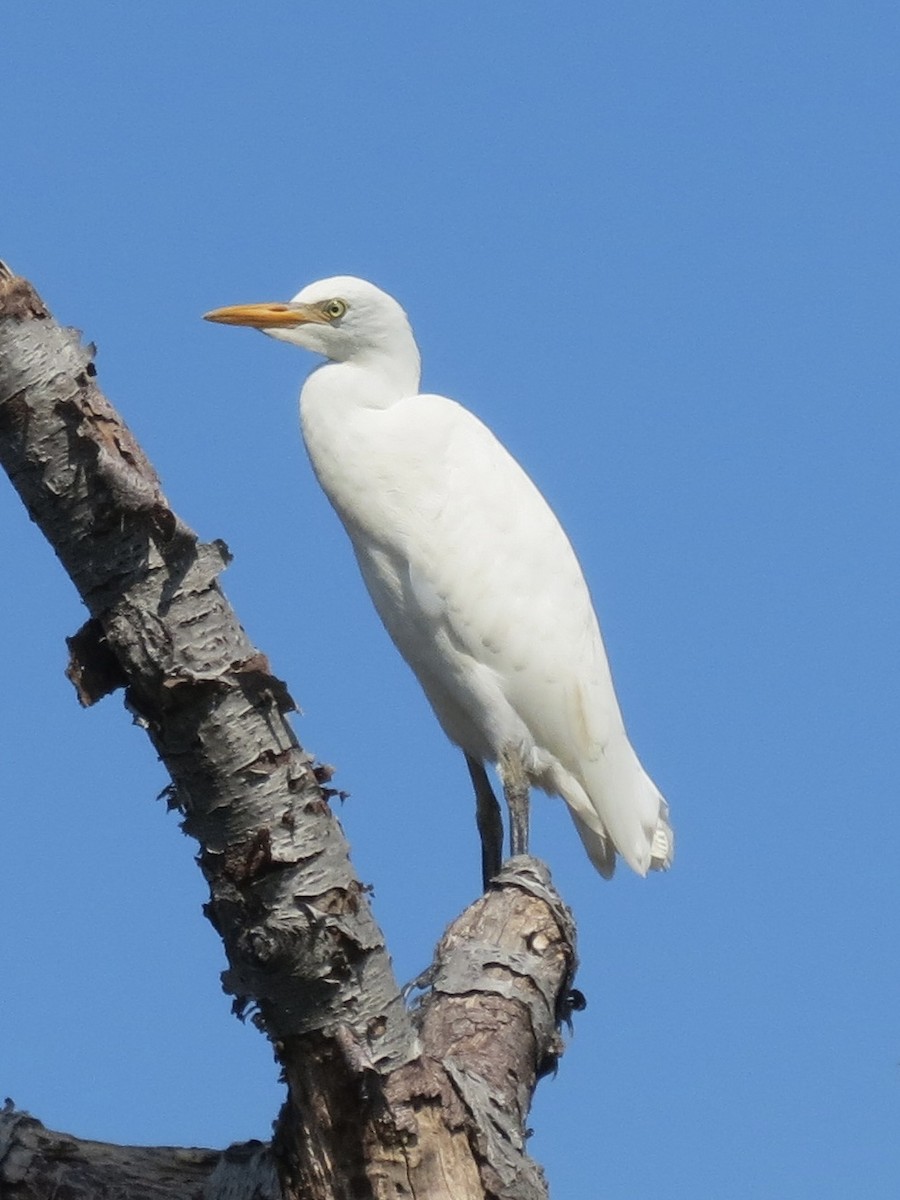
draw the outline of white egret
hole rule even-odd
[[[420,393],[420,356],[406,313],[394,299],[370,283],[344,275],[309,284],[289,302],[230,306],[207,313],[206,320],[253,328],[326,357],[303,385],[300,402],[303,435],[315,474],[350,536],[365,584],[387,631],[416,675],[446,735],[463,750],[475,790],[485,885],[502,862],[502,819],[484,764],[497,764],[509,810],[512,855],[527,853],[529,784],[565,799],[592,862],[604,877],[612,876],[617,852],[639,874],[671,864],[674,844],[666,803],[640,763],[626,735],[590,595],[575,553],[552,510],[524,471],[479,419],[450,398]]]

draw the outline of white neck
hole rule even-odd
[[[358,354],[346,362],[327,362],[316,369],[308,378],[301,392],[301,406],[329,404],[345,411],[349,408],[386,408],[401,400],[418,394],[420,383],[420,358],[415,343],[410,341],[409,354],[401,356],[394,353],[389,356],[374,350]]]

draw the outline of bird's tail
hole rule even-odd
[[[571,815],[578,833],[591,861],[600,874],[606,879],[610,879],[614,875],[616,860],[616,853],[614,845],[606,834],[601,829],[590,826],[578,814],[574,809],[570,808]]]
[[[570,805],[577,830],[593,863],[601,874],[608,879],[613,873],[617,851],[640,876],[651,870],[664,870],[670,866],[674,857],[674,834],[669,821],[668,805],[656,786],[644,770],[625,737],[617,747],[608,747],[606,752],[583,771],[584,786],[590,800],[590,811]]]

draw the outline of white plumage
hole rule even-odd
[[[670,865],[674,847],[666,803],[640,763],[626,735],[590,595],[574,551],[553,512],[524,471],[479,419],[451,399],[419,393],[420,357],[406,314],[397,302],[370,283],[351,277],[337,277],[310,284],[287,304],[239,305],[206,314],[219,323],[247,325],[323,355],[329,360],[310,375],[300,394],[303,435],[315,473],[349,534],[365,583],[388,633],[417,676],[446,735],[465,752],[476,790],[486,878],[500,866],[500,818],[482,764],[498,763],[511,813],[513,853],[527,850],[527,783],[564,798],[592,861],[605,877],[613,873],[616,850],[638,874]]]

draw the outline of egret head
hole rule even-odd
[[[309,284],[288,302],[237,305],[217,309],[205,314],[204,319],[219,323],[254,327],[273,337],[302,347],[338,362],[385,356],[395,358],[418,354],[409,321],[403,309],[391,296],[367,281],[351,276],[336,276]]]

